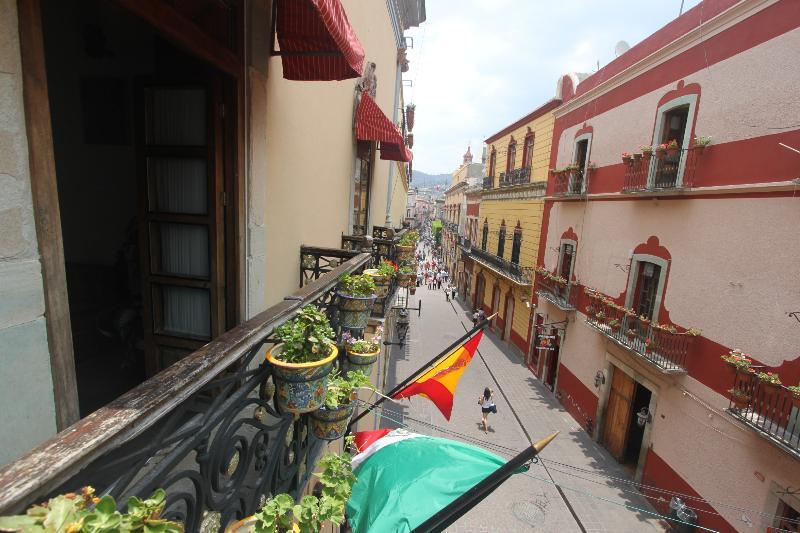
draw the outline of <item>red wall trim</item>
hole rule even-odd
[[[642,484],[651,487],[696,497],[702,499],[701,495],[696,491],[674,470],[650,448],[647,452],[643,473]],[[714,507],[704,501],[684,499],[684,503],[694,509],[698,509],[698,525],[718,531],[737,531],[734,527],[720,515]],[[642,493],[660,513],[667,514],[670,494],[653,490],[641,489]],[[666,499],[665,503],[661,501],[660,497]]]
[[[538,118],[561,105],[562,100],[558,99],[551,99],[543,105],[499,131],[487,138],[484,142],[488,144],[494,142],[529,122]]]
[[[583,428],[588,430],[594,427],[594,419],[598,404],[598,397],[587,387],[562,363],[559,365],[558,382],[558,389],[561,393],[560,404],[561,402],[570,414]]]

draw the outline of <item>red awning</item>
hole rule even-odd
[[[404,144],[403,138],[398,128],[382,111],[366,90],[361,96],[356,113],[355,127],[357,140],[380,141],[381,159],[409,162],[412,158],[412,153]]]
[[[344,9],[339,0],[274,0],[277,4],[276,30],[280,51],[274,53],[282,57],[284,79],[327,81],[355,78],[362,75],[365,54],[362,46],[348,20]]]

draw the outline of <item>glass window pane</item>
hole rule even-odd
[[[163,274],[203,278],[208,279],[210,274],[209,247],[208,227],[201,225],[166,223],[154,223],[151,227],[151,252],[153,268],[156,272]]]
[[[150,88],[147,92],[147,111],[146,135],[148,145],[173,146],[205,146],[207,134],[206,127],[206,91],[202,88],[166,88]]]
[[[208,290],[196,288],[164,285],[157,288],[160,293],[161,311],[161,318],[160,323],[156,323],[156,328],[159,333],[198,339],[210,339],[211,329],[210,295]]]
[[[197,158],[151,157],[147,160],[147,169],[149,188],[149,206],[151,211],[174,213],[197,214],[206,214],[208,209],[207,168],[205,159]]]

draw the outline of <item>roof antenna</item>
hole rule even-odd
[[[681,16],[683,11],[684,5],[684,0],[681,0],[681,3],[679,12],[679,16]]]

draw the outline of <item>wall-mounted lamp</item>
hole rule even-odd
[[[643,407],[636,415],[637,419],[637,425],[640,427],[644,427],[648,423],[652,421],[652,417],[647,407]]]
[[[595,387],[598,388],[602,385],[605,384],[605,377],[604,373],[600,370],[598,370],[595,376],[594,381]]]

